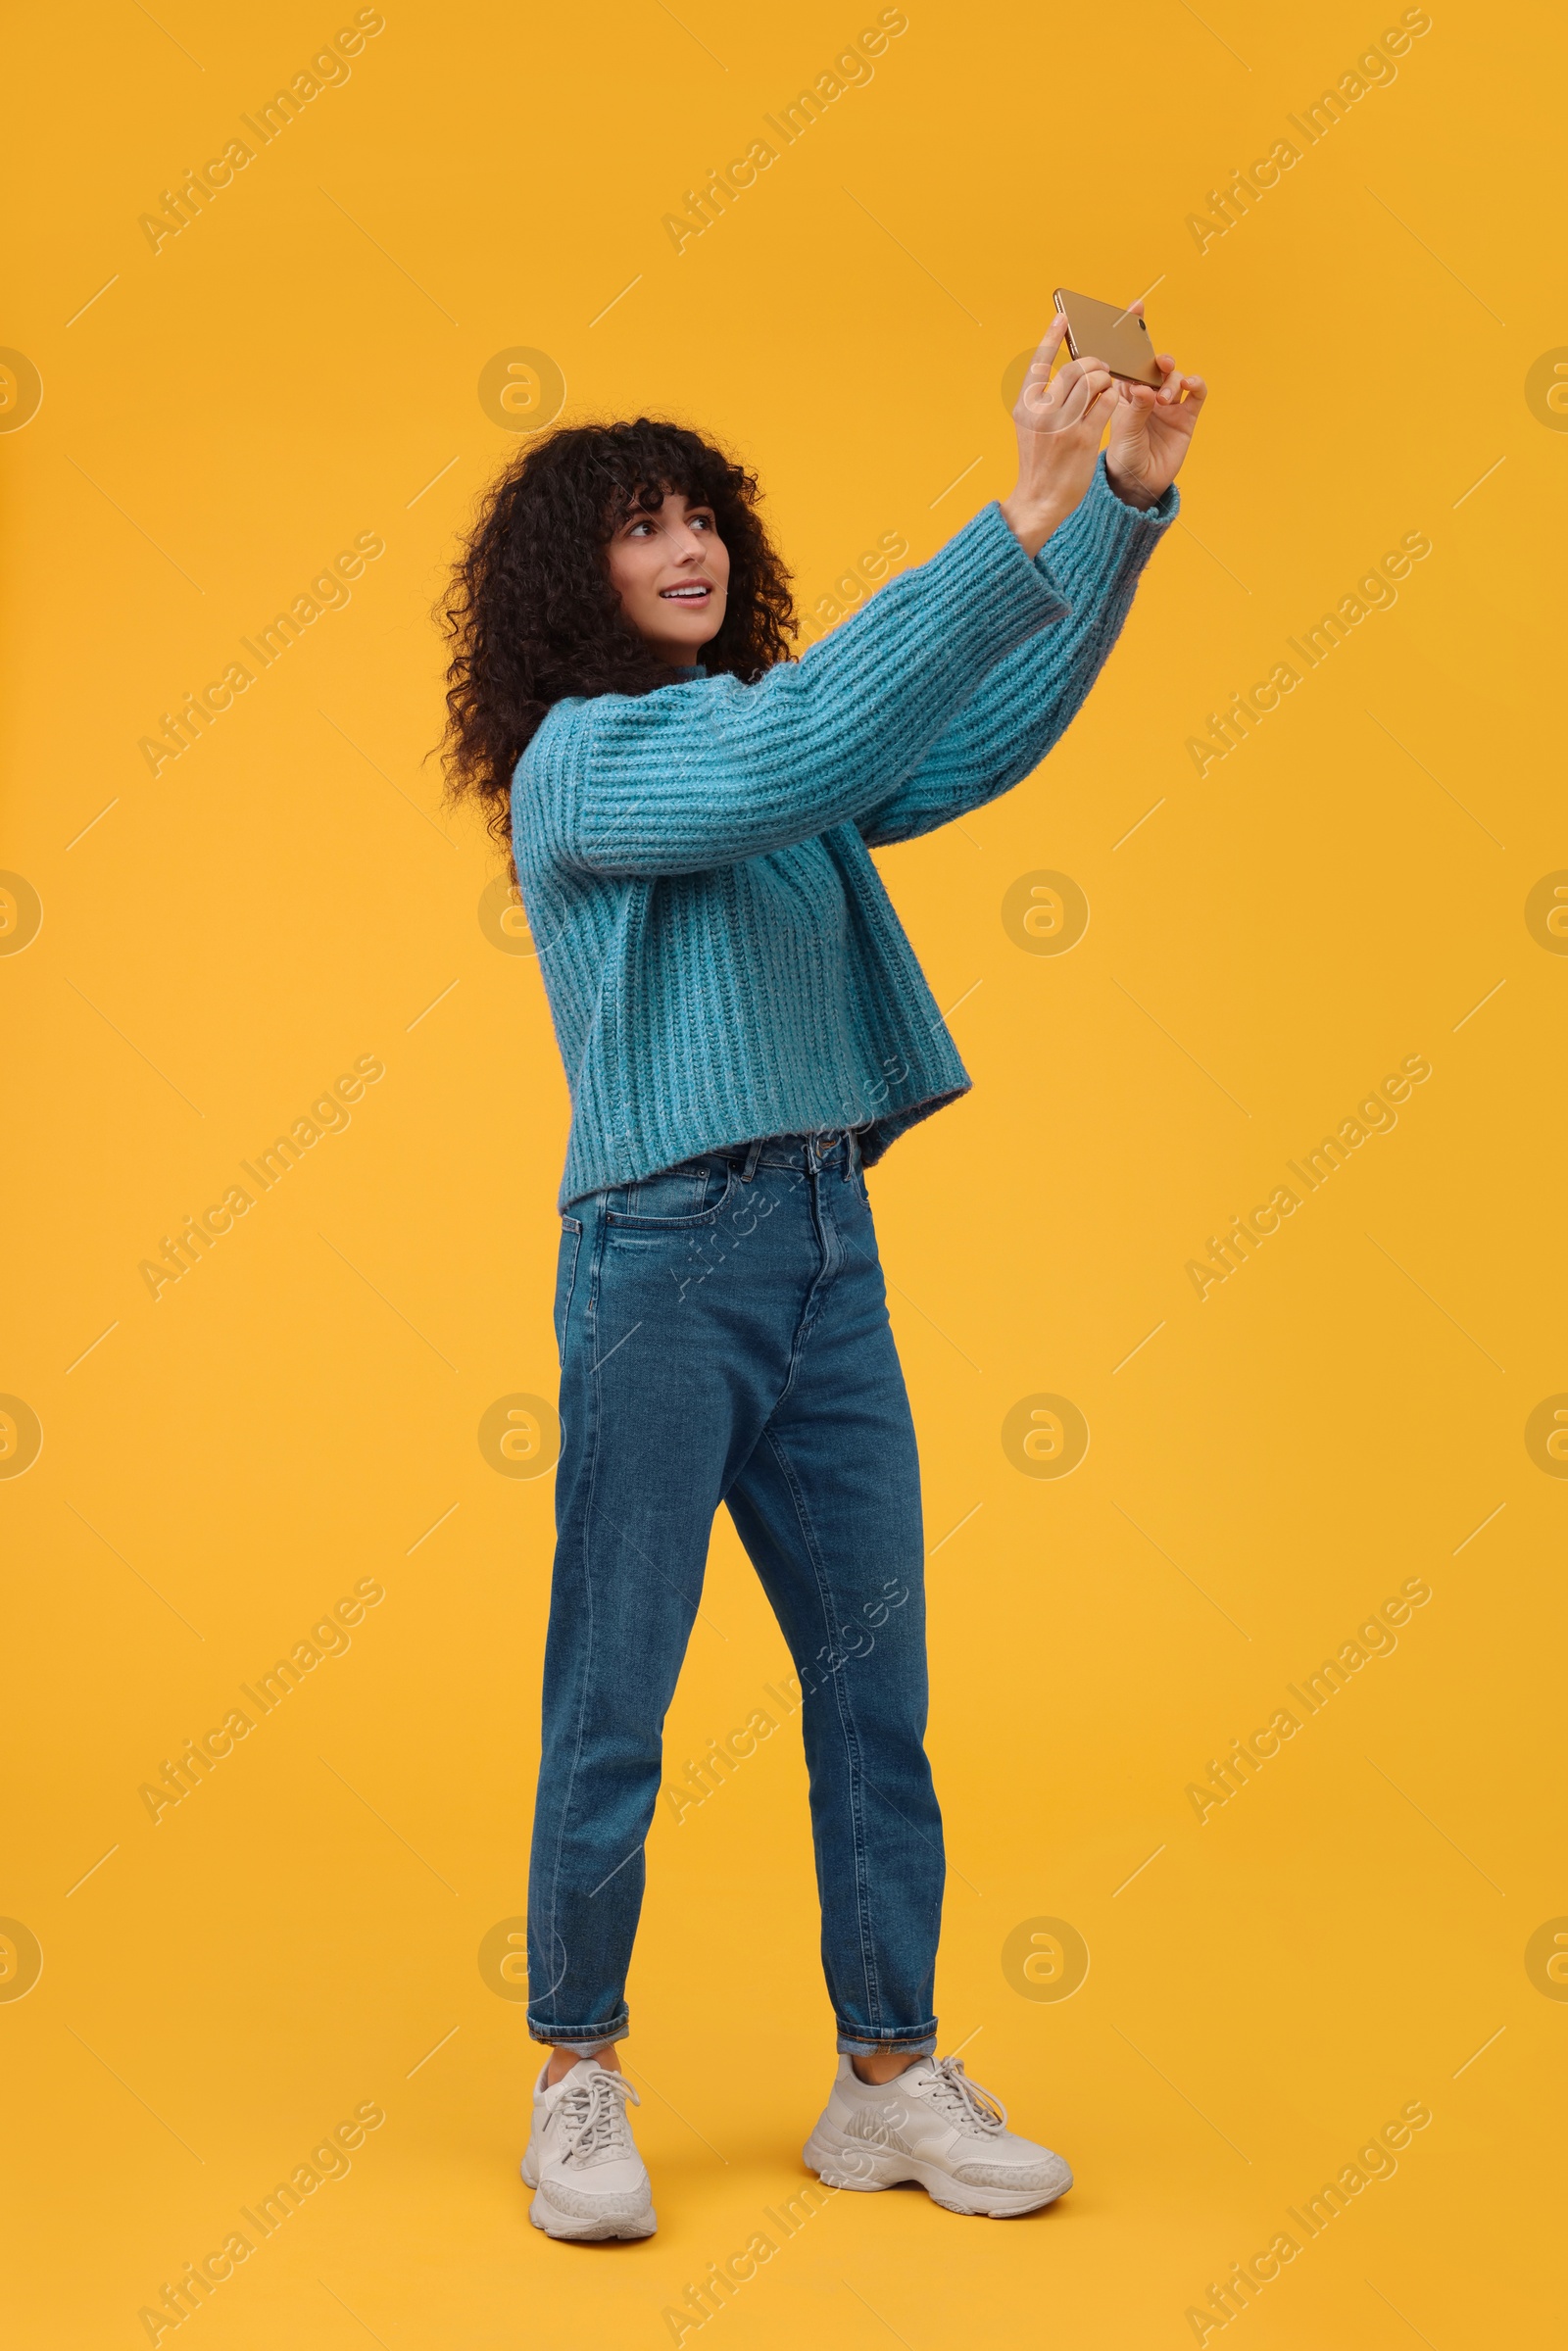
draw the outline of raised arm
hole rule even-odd
[[[1066,612],[1066,606],[1023,551],[994,503],[978,513],[931,562],[893,580],[861,612],[797,661],[783,662],[751,686],[724,675],[662,687],[645,696],[608,695],[559,705],[520,762],[514,794],[519,827],[539,828],[558,857],[589,869],[646,875],[710,869],[791,845],[858,815],[887,790],[881,779],[915,766],[992,664]]]
[[[1036,567],[1068,607],[1067,616],[1013,650],[991,668],[981,685],[900,786],[857,821],[872,847],[912,839],[1008,791],[1028,776],[1059,740],[1088,695],[1124,624],[1144,568],[1180,505],[1173,485],[1147,511],[1127,506],[1109,485],[1102,459],[1086,499],[1036,557]]]
[[[984,508],[928,563],[889,583],[872,603],[798,662],[783,663],[750,686],[726,676],[672,685],[643,696],[609,695],[562,702],[551,713],[520,760],[514,782],[514,827],[519,846],[591,870],[645,875],[710,869],[784,848],[864,814],[917,765],[996,662],[1066,614],[1066,605],[1032,559],[1043,541],[1084,498],[1116,396],[1108,369],[1086,356],[1048,379],[1062,328],[1056,319],[1040,348],[1047,380],[1039,417],[1019,433],[1019,480],[1006,503]]]
[[[1159,387],[1118,383],[1107,448],[1084,501],[1040,548],[1035,565],[1070,608],[1070,616],[999,661],[913,772],[858,823],[872,846],[902,841],[930,830],[1010,789],[1034,770],[1066,729],[1089,693],[1126,618],[1142,570],[1180,507],[1174,483],[1207,392],[1201,377],[1181,374],[1170,353],[1158,354]],[[1027,378],[1014,418],[1020,419],[1034,396]]]

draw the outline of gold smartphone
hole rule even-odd
[[[1148,329],[1141,318],[1117,307],[1059,287],[1054,293],[1054,308],[1066,317],[1068,349],[1074,360],[1086,354],[1102,359],[1113,376],[1158,388],[1163,378],[1155,362]]]

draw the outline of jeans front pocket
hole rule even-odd
[[[716,1156],[692,1159],[639,1180],[609,1194],[605,1217],[607,1232],[656,1237],[686,1232],[715,1223],[738,1180],[731,1162]]]
[[[566,1326],[572,1298],[583,1228],[578,1220],[563,1216],[554,1311],[555,1330],[558,1346],[558,1359],[564,1367]]]

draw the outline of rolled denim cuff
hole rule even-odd
[[[583,2054],[592,2054],[626,2037],[629,2028],[629,2013],[623,2005],[616,2018],[608,2025],[591,2028],[572,2028],[544,2025],[529,2017],[528,2024],[530,2037],[538,2042],[579,2048]]]
[[[853,2056],[867,2056],[891,2053],[915,2056],[934,2055],[938,2043],[934,2025],[929,2032],[919,2029],[898,2032],[872,2039],[841,2029],[836,2039],[836,2052]]]

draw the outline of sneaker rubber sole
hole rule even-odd
[[[1043,2209],[1055,2201],[1073,2185],[1071,2171],[1061,2162],[1059,2183],[1013,2191],[966,2183],[917,2157],[886,2149],[878,2151],[863,2140],[851,2139],[826,2123],[819,2123],[803,2150],[804,2159],[826,2185],[858,2192],[878,2192],[908,2181],[916,2182],[942,2208],[968,2217],[1012,2218]]]
[[[533,2227],[557,2239],[569,2241],[641,2240],[654,2234],[658,2228],[657,2215],[650,2198],[645,2211],[633,2217],[603,2215],[567,2215],[552,2207],[542,2214],[544,2199],[525,2156],[518,2168],[523,2182],[536,2191],[529,2208],[529,2218]]]

